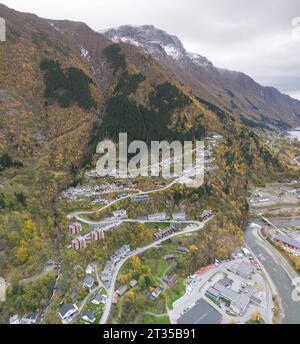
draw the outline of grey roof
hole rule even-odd
[[[74,305],[72,304],[66,304],[62,305],[59,312],[62,318],[63,317],[70,311],[73,310],[75,311],[76,309]]]
[[[275,240],[282,241],[282,242],[295,247],[299,249],[300,249],[300,242],[288,237],[281,234],[277,234],[274,238]]]
[[[178,321],[179,324],[216,324],[221,322],[222,316],[219,312],[203,299],[200,299],[194,307],[193,307],[182,316]]]
[[[95,296],[92,301],[95,300],[100,303],[102,298],[102,296],[99,291]]]
[[[90,276],[87,276],[84,281],[84,285],[91,288],[94,284],[95,282],[94,278]]]
[[[28,314],[25,318],[32,321],[36,321],[37,317],[37,313],[31,313],[29,314]]]
[[[171,274],[173,275],[167,275],[163,278],[163,282],[164,281],[168,283],[171,282],[176,282],[177,278],[177,275],[175,274]]]
[[[243,294],[238,294],[238,297],[233,301],[231,305],[237,308],[242,312],[245,310],[248,305],[250,301],[250,299],[248,295],[241,293]]]
[[[130,281],[130,285],[131,287],[135,287],[137,285],[138,281],[134,279]]]
[[[120,296],[121,296],[128,290],[128,286],[126,285],[125,285],[121,287],[117,290],[117,294]]]
[[[221,294],[221,296],[229,300],[230,301],[235,301],[237,299],[237,295],[239,295],[239,294],[231,289],[226,287],[222,284],[218,282],[212,287],[216,290]]]
[[[236,307],[237,308],[241,311],[245,311],[244,310],[247,306],[249,304],[250,300],[249,296],[245,294],[240,294],[231,289],[226,287],[220,283],[219,282],[215,284],[213,288],[216,290],[220,292],[220,296],[226,299],[231,302],[231,305]]]
[[[82,318],[85,317],[89,319],[90,321],[94,321],[95,317],[94,318],[95,311],[90,309],[89,309],[83,314]]]

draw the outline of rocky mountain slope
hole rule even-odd
[[[169,34],[150,25],[142,26],[122,26],[103,31],[104,35],[115,42],[124,42],[129,43],[141,48],[148,53],[157,59],[167,68],[174,73],[179,80],[192,89],[196,96],[219,107],[228,112],[233,114],[249,127],[261,127],[267,129],[276,127],[283,129],[289,125],[293,126],[299,124],[300,120],[300,102],[286,95],[282,94],[274,88],[270,87],[264,87],[260,85],[248,76],[239,72],[235,72],[215,67],[207,58],[197,54],[187,52],[179,39],[175,36]]]

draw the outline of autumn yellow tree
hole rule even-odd
[[[138,256],[134,256],[130,259],[133,270],[137,272],[138,270],[139,272],[142,266],[142,263],[139,257]]]

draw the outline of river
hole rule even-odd
[[[300,127],[299,127],[297,128],[296,128],[292,130],[287,132],[288,135],[286,135],[290,138],[295,138],[299,140],[300,142]]]
[[[292,293],[294,289],[291,283],[291,281],[284,269],[280,265],[276,264],[273,258],[267,249],[257,243],[255,239],[254,233],[252,228],[248,226],[245,235],[245,243],[249,246],[265,268],[269,275],[273,281],[276,287],[281,300],[282,305],[285,316],[282,320],[282,323],[287,324],[300,324],[300,301],[296,302],[292,300]]]

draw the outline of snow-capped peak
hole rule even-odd
[[[115,28],[100,31],[106,36],[106,37],[117,43],[122,42],[129,43],[142,48],[148,53],[155,57],[162,57],[172,59],[180,63],[194,63],[200,65],[212,65],[211,61],[200,55],[192,53],[186,51],[181,41],[175,36],[171,35],[164,31],[156,28],[151,25],[135,26],[129,25],[125,25]]]

